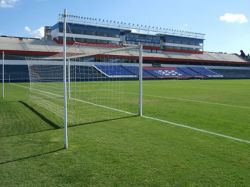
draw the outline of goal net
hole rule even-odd
[[[139,78],[140,72],[139,64],[140,58],[140,47],[136,46],[118,47],[113,49],[93,47],[92,49],[76,46],[72,46],[68,49],[67,60],[67,114],[68,126],[73,126],[118,119],[125,118],[137,115],[141,113],[141,90]],[[30,101],[59,124],[63,125],[65,107],[64,106],[64,62],[61,54],[48,58],[39,59],[33,58],[27,59],[30,81]]]
[[[63,126],[64,114],[64,97],[63,74],[63,60],[58,60],[54,61],[46,59],[34,59],[28,58],[30,59],[26,59],[28,67],[29,75],[29,88],[30,90],[29,99],[36,109],[46,117],[59,125]]]

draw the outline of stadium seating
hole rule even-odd
[[[133,74],[138,76],[139,74],[139,68],[136,66],[123,66],[125,69]]]
[[[146,78],[155,78],[158,77],[151,72],[145,69],[143,69],[143,77]]]
[[[137,76],[139,76],[139,68],[135,66],[123,66],[125,69]],[[143,69],[143,74],[144,78],[155,78],[157,77],[145,69]]]
[[[195,72],[196,72],[201,75],[207,77],[221,77],[223,76],[213,71],[203,67],[191,67],[190,69],[194,71]]]
[[[180,79],[203,78],[207,79],[212,78],[250,78],[250,68],[231,68],[227,67],[223,68],[218,68],[214,67],[212,68],[188,66],[173,67],[159,67],[145,66],[143,69],[143,77],[146,79]],[[106,80],[108,78],[122,78],[129,79],[138,78],[139,73],[139,69],[137,66],[129,65],[111,65],[97,64],[99,65],[87,66],[72,66],[71,72],[78,72],[79,74],[73,76],[74,73],[72,73],[72,80],[81,81]],[[5,79],[7,83],[9,81],[14,82],[29,82],[29,73],[27,65],[5,65]],[[45,71],[45,72],[39,75],[44,77],[44,80],[51,78],[50,74]],[[86,80],[82,80],[80,75],[84,75],[85,79]],[[50,64],[50,70],[56,67]],[[2,77],[1,74],[1,65],[0,68],[0,81]],[[36,65],[36,68],[39,68],[39,65]],[[73,70],[77,67],[77,71]]]
[[[106,76],[95,68],[96,67],[90,66],[73,66],[71,69],[71,79],[76,81],[92,81],[105,80],[106,78]],[[72,73],[73,72],[75,73]],[[83,79],[84,77],[84,80]]]
[[[210,78],[219,77],[223,77],[223,76],[215,72],[204,67],[177,67],[179,68],[173,67],[157,67],[147,66],[143,68],[143,74],[144,78],[182,78],[180,79],[189,78],[206,78],[204,77]],[[116,65],[111,66],[107,65],[96,65],[95,68],[102,73],[108,77],[112,78],[117,77],[122,77],[126,78],[133,77],[138,77],[139,70],[138,67],[134,66]]]
[[[176,68],[184,74],[182,75],[186,75],[184,76],[189,77],[201,78],[204,76],[202,76],[198,73],[194,71],[189,68],[185,67],[179,67],[181,68]]]
[[[124,68],[122,65],[95,65],[96,69],[103,73],[104,74],[109,77],[135,77],[137,76],[133,73]]]
[[[250,69],[212,69],[213,71],[223,75],[224,78],[250,78]]]
[[[151,74],[155,77],[160,78],[168,78],[181,77],[183,76],[182,73],[175,68],[173,67],[169,68],[165,67],[144,67],[144,72],[147,72]]]

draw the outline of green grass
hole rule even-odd
[[[20,82],[18,86],[11,84],[6,84],[6,98],[0,100],[0,186],[250,186],[250,144],[236,141],[139,117],[106,109],[74,100],[69,100],[69,150],[63,150],[63,143],[62,98],[34,93],[30,94],[29,90],[20,86],[29,86]],[[186,125],[193,127],[250,141],[250,80],[190,80],[188,81],[144,81],[144,102],[143,110],[145,115]],[[137,93],[138,83],[131,81],[113,85],[103,82],[76,83],[72,85],[71,97],[135,113],[137,109]],[[54,94],[62,94],[53,87],[58,87],[55,82],[48,85]],[[41,90],[43,85],[34,85]],[[97,98],[105,98],[101,100]]]

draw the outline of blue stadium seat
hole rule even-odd
[[[176,69],[180,70],[179,71],[183,72],[183,75],[190,77],[202,77],[202,75],[194,71],[187,67],[181,67]]]
[[[198,73],[199,73],[204,76],[209,77],[221,77],[221,75],[215,72],[204,67],[191,67],[190,69]]]
[[[223,75],[224,78],[248,78],[249,80],[250,76],[250,69],[232,69],[234,68],[230,69],[214,69],[216,68],[212,69],[211,70],[219,74]]]
[[[130,72],[134,75],[138,76],[139,74],[139,68],[136,66],[123,66],[126,70]]]
[[[135,77],[137,76],[133,73],[124,68],[122,65],[95,65],[95,67],[107,76],[110,77]]]

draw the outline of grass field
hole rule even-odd
[[[63,139],[62,102],[61,91],[55,88],[56,82],[45,87],[54,90],[53,94],[43,92],[37,95],[33,93],[31,95],[27,84],[23,83],[13,84],[6,84],[6,97],[0,101],[0,186],[157,186],[250,186],[250,80],[189,80],[185,81],[177,80],[165,81],[144,81],[143,85],[144,89],[143,104],[144,118],[132,114],[137,112],[138,95],[136,90],[139,85],[134,81],[120,83],[116,90],[110,91],[110,85],[102,82],[76,83],[72,85],[72,97],[69,101],[69,150],[63,150]],[[131,112],[125,113],[108,109],[99,106],[105,106]],[[40,90],[45,85],[36,85]],[[98,101],[97,105],[90,104]]]

